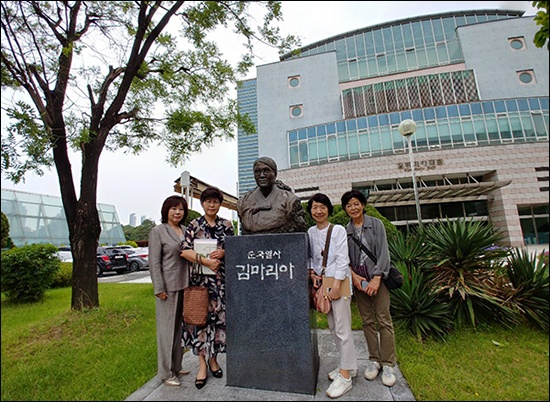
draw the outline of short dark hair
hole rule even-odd
[[[168,223],[168,213],[170,209],[177,206],[182,205],[184,210],[184,217],[180,220],[179,225],[183,224],[186,219],[188,215],[188,206],[186,201],[184,197],[174,195],[166,198],[162,205],[161,210],[161,223]]]
[[[367,201],[365,196],[361,191],[354,189],[351,190],[346,192],[342,195],[341,200],[341,205],[344,210],[346,206],[352,198],[357,198],[364,207],[367,203]]]
[[[333,206],[329,198],[329,197],[322,193],[315,193],[309,200],[307,206],[307,210],[310,215],[311,215],[311,211],[313,203],[313,202],[317,202],[322,204],[326,206],[328,209],[328,216],[332,215],[333,210]]]
[[[223,198],[223,193],[216,187],[208,187],[201,193],[200,198],[201,205],[205,200],[210,199],[217,199],[220,201],[220,205],[223,201],[224,197]]]

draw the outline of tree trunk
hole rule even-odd
[[[99,307],[99,301],[97,275],[97,248],[101,231],[101,226],[97,206],[97,180],[98,166],[101,144],[90,143],[83,146],[83,164],[81,174],[80,197],[77,201],[70,163],[65,146],[54,147],[54,159],[59,179],[62,200],[68,226],[70,242],[73,256],[72,289],[71,309],[80,310]],[[58,131],[64,134],[64,126]]]
[[[71,245],[73,252],[72,300],[71,301],[71,309],[78,310],[99,307],[99,300],[96,261],[97,249],[101,228],[96,203],[93,204],[80,201],[77,206],[74,227],[72,230]]]

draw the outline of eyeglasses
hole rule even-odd
[[[254,169],[254,175],[261,175],[263,173],[265,175],[269,175],[267,174],[273,173],[273,170],[269,168],[264,168],[262,169]]]

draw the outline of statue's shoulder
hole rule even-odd
[[[245,200],[249,198],[254,195],[257,189],[255,187],[255,189],[247,191],[241,198],[240,201]]]
[[[243,202],[245,205],[254,194],[256,190],[257,189],[253,189],[246,192],[243,196],[238,199],[236,204],[238,209],[239,209],[243,206]]]

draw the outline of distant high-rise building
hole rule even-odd
[[[142,215],[140,219],[140,223],[143,224],[145,220],[146,220],[148,219],[146,215]]]
[[[132,226],[136,226],[136,220],[137,218],[135,213],[131,213],[129,219],[129,225]]]

